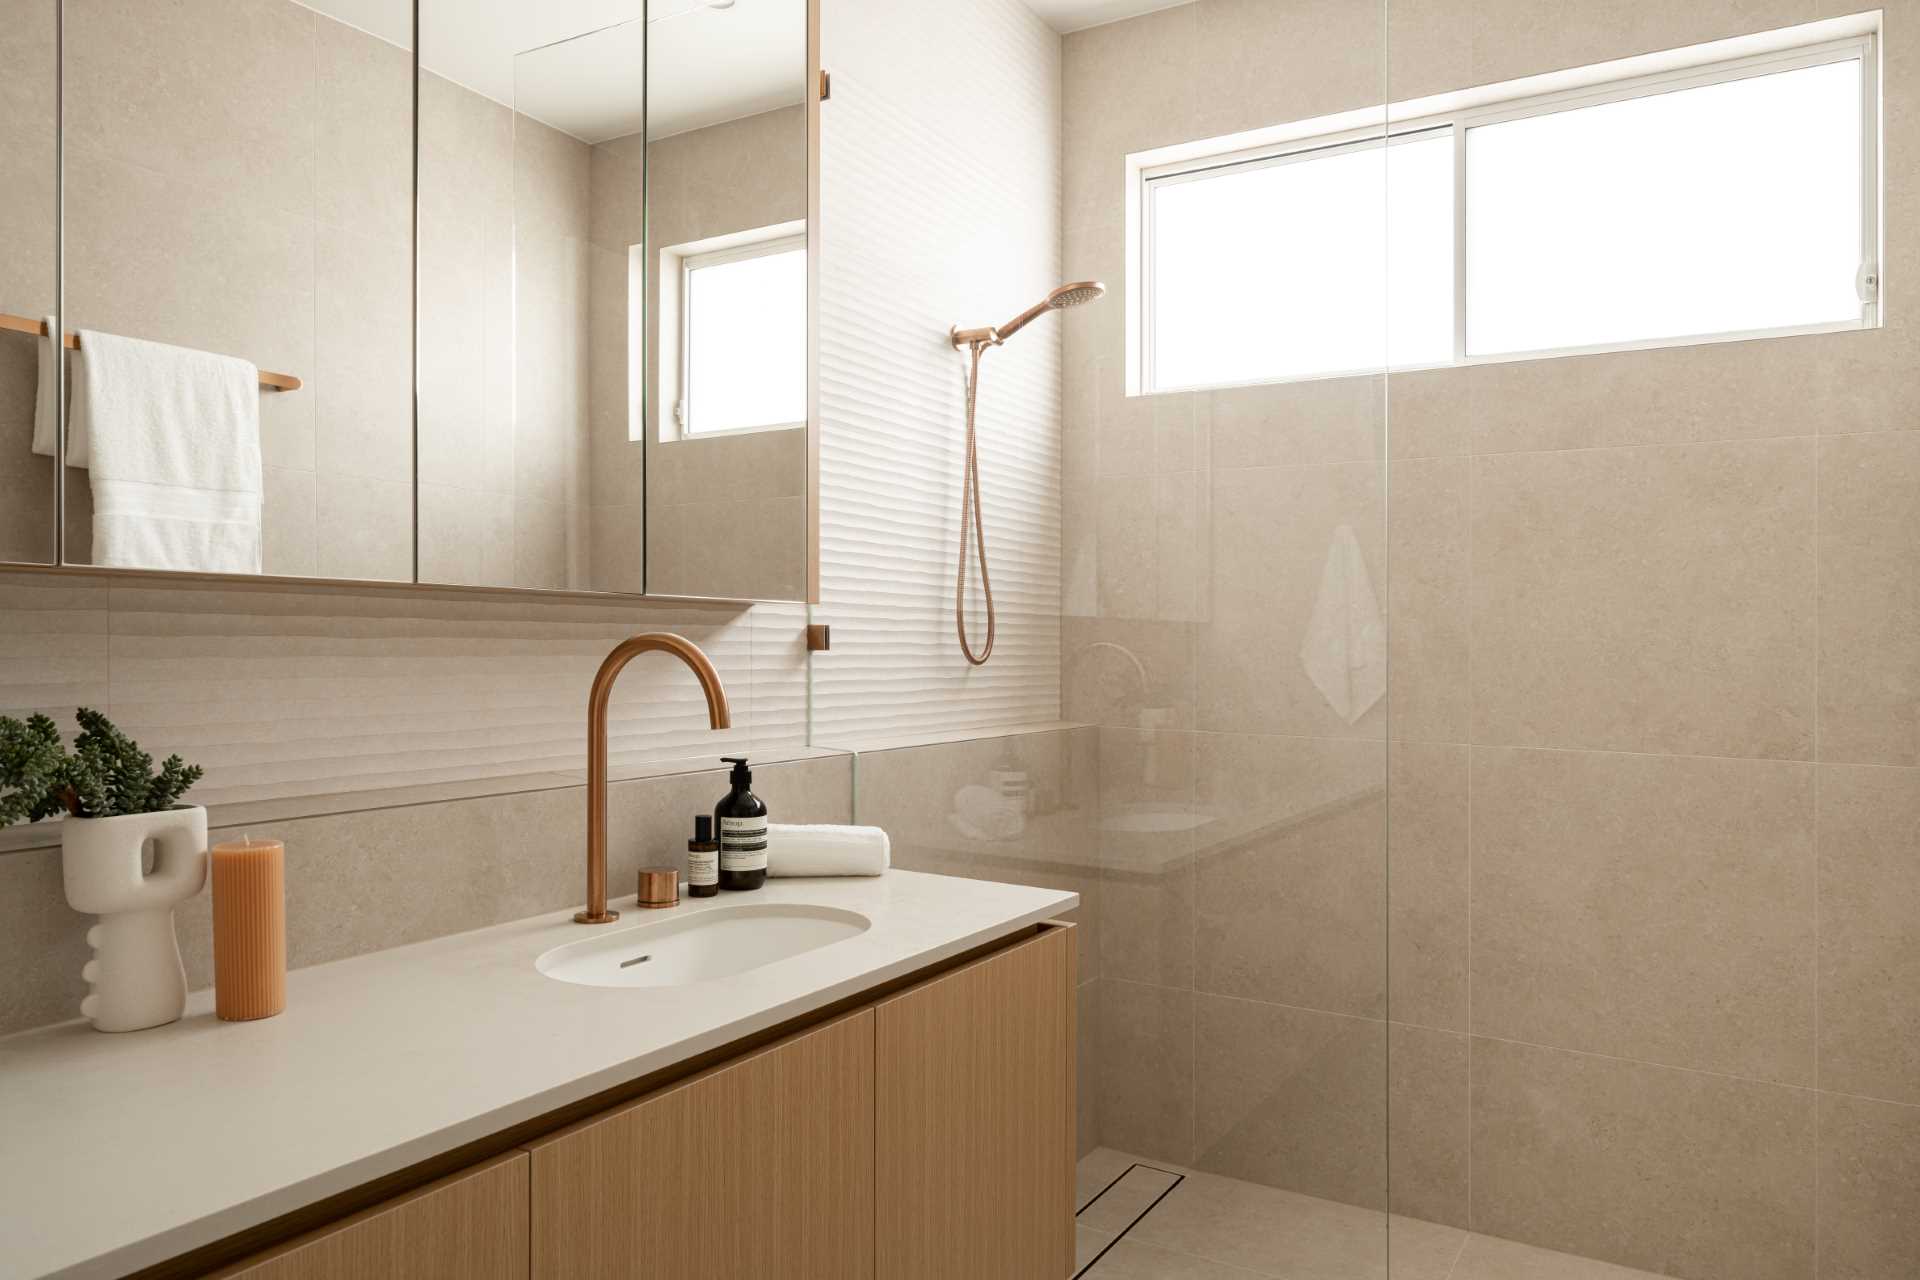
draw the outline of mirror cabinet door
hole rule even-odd
[[[103,566],[407,581],[413,577],[413,18],[411,0],[258,0],[155,5],[143,0],[65,0],[63,42],[64,320],[79,346],[69,353],[66,561]]]
[[[0,0],[0,102],[6,105],[6,129],[0,139],[0,295],[0,562],[51,564],[56,557],[55,433],[57,379],[42,376],[42,368],[58,368],[41,328],[57,310],[58,0]]]
[[[757,0],[720,9],[694,0],[656,1],[648,52],[646,157],[646,243],[631,250],[644,256],[644,270],[628,273],[645,314],[646,557],[648,590],[662,594],[798,599],[806,592],[806,477],[808,400],[808,0]]]

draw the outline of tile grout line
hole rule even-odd
[[[1820,1096],[1822,1044],[1821,1023],[1821,776],[1822,772],[1821,649],[1822,626],[1821,589],[1822,445],[1817,436],[1813,443],[1813,537],[1812,552],[1813,639],[1811,669],[1812,770],[1812,962],[1811,973],[1812,1001],[1812,1167],[1811,1171],[1813,1278],[1818,1280],[1821,1270],[1821,1165]]]
[[[1463,1231],[1460,1244],[1442,1280],[1452,1280],[1467,1249],[1474,1235],[1472,1230]]]
[[[1477,508],[1478,461],[1469,456],[1466,519],[1467,672],[1466,777],[1465,852],[1465,973],[1466,1095],[1464,1099],[1465,1139],[1466,1221],[1469,1232],[1474,1228],[1473,1102],[1474,1055],[1473,986],[1473,868],[1474,828],[1473,817],[1474,777],[1476,771],[1475,694],[1475,542],[1474,531]]]

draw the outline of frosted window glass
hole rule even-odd
[[[684,432],[690,434],[802,423],[806,414],[806,254],[804,248],[793,249],[695,267],[687,275],[687,377]]]
[[[1154,389],[1262,381],[1446,360],[1451,358],[1453,181],[1450,138],[1444,134],[1382,146],[1378,144],[1238,166],[1191,178],[1152,182],[1151,336]]]
[[[1861,64],[1851,60],[1476,127],[1467,130],[1467,352],[1482,355],[1860,320],[1855,281],[1861,250]]]

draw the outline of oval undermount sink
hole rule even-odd
[[[682,985],[728,977],[857,936],[871,927],[870,919],[853,911],[806,904],[743,904],[723,906],[596,935],[550,949],[537,959],[536,968],[548,977],[575,984],[608,987],[654,987]]]

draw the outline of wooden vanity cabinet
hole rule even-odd
[[[406,1277],[410,1280],[523,1280],[528,1274],[530,1156],[518,1151],[462,1171],[215,1273],[216,1280],[340,1280],[347,1277]]]
[[[790,1277],[794,1280],[856,1280],[873,1276],[874,1112],[874,1012],[867,1009],[814,1028],[531,1144],[532,1180],[531,1274],[541,1280],[730,1280],[747,1277]]]
[[[1050,926],[641,1096],[528,1140],[496,1157],[247,1258],[219,1274],[227,1280],[336,1280],[377,1276],[433,1280],[1061,1280],[1073,1271],[1075,955],[1072,927]]]
[[[1074,1271],[1073,1200],[1075,1157],[1075,955],[1072,929],[1056,928],[903,991],[876,1005],[876,1262],[882,1280],[1058,1280]]]

